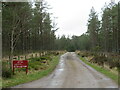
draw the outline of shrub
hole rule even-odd
[[[52,60],[52,58],[50,57],[40,57],[41,60]]]
[[[101,56],[98,55],[94,56],[94,57],[91,61],[91,62],[96,63],[101,66],[104,66],[104,62],[108,61],[108,60],[105,56]]]
[[[43,67],[43,63],[46,64],[47,63],[48,65],[48,61],[47,60],[51,61],[53,59],[49,56],[44,57],[46,56],[42,57],[36,58],[30,58],[29,61],[30,59],[29,63],[29,67],[28,68],[30,69],[39,70],[42,65]]]
[[[37,65],[38,66],[39,65],[40,67],[41,63],[42,62],[36,61],[33,62],[32,60],[30,63],[29,61],[29,67],[27,68],[31,69],[35,69]]]
[[[41,60],[46,60],[46,57],[40,57]]]
[[[10,68],[8,63],[4,62],[2,64],[2,77],[4,78],[8,78],[12,77],[12,70]]]
[[[109,68],[111,69],[115,67],[119,68],[120,66],[120,61],[116,59],[113,59],[108,62],[109,64]]]
[[[42,59],[40,58],[31,58],[28,60],[35,61],[40,61]]]
[[[83,54],[82,57],[85,57]]]
[[[69,52],[75,52],[76,50],[74,46],[72,45],[69,46],[65,49]]]
[[[77,54],[83,57],[93,56],[93,53],[85,51],[84,52],[80,52]]]
[[[34,70],[39,70],[40,66],[39,65],[35,65],[34,68]]]

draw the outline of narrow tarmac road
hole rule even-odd
[[[98,72],[92,68],[81,61],[74,52],[68,52],[66,53],[60,57],[60,61],[58,65],[54,71],[49,75],[42,78],[38,80],[23,84],[18,85],[11,88],[117,88],[118,86],[109,78]]]

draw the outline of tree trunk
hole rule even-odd
[[[118,51],[120,55],[120,0],[118,3]]]
[[[9,60],[10,64],[10,68],[12,68],[12,63],[11,65],[13,56],[14,48],[14,30],[12,30],[11,39],[11,47],[10,58],[10,62]]]

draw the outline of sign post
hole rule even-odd
[[[28,60],[13,60],[12,66],[13,70],[13,74],[15,69],[16,68],[26,68],[26,75],[28,72]]]

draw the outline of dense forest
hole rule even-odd
[[[105,4],[102,10],[101,20],[98,19],[98,14],[92,6],[92,8],[90,12],[88,21],[87,25],[88,27],[87,32],[83,34],[80,36],[72,36],[72,38],[68,37],[64,35],[60,37],[56,37],[55,33],[58,28],[56,22],[53,22],[51,13],[47,12],[50,10],[48,3],[43,0],[40,2],[31,3],[27,2],[3,2],[2,5],[2,46],[3,56],[17,54],[21,54],[39,51],[46,50],[66,50],[70,51],[81,50],[93,51],[110,52],[120,52],[120,22],[120,18],[118,18],[119,14],[120,14],[119,9],[120,11],[120,5],[112,2],[107,5]]]
[[[46,2],[42,0],[41,2],[30,3],[26,2],[3,2],[2,5],[2,17],[3,15],[2,22],[2,30],[3,28],[2,35],[2,42],[3,56],[8,55],[12,55],[16,53],[19,54],[28,53],[41,50],[51,50],[55,49],[54,44],[55,46],[55,38],[56,40],[55,31],[57,30],[56,25],[56,23],[52,21],[51,17],[51,13],[48,12],[49,7]]]
[[[88,21],[87,25],[88,27],[87,32],[83,34],[80,36],[72,36],[72,39],[68,38],[67,39],[64,35],[60,38],[58,38],[57,43],[59,43],[58,45],[59,49],[68,49],[66,48],[71,47],[71,50],[82,50],[91,51],[108,52],[114,52],[112,53],[120,52],[120,22],[119,24],[120,20],[120,13],[119,9],[120,11],[120,5],[118,4],[116,4],[112,2],[107,5],[105,4],[103,8],[102,7],[102,11],[101,20],[98,19],[98,14],[92,6],[92,8],[90,12]],[[72,46],[69,46],[70,45]]]

